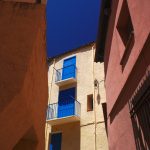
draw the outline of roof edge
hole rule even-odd
[[[102,0],[101,3],[99,20],[99,24],[97,37],[96,42],[96,48],[95,57],[94,61],[97,62],[104,62],[104,55],[105,45],[106,39],[108,28],[109,21],[109,17],[111,13],[111,0]]]
[[[91,41],[93,42],[90,42],[86,44],[80,46],[71,50],[69,50],[60,54],[56,55],[52,57],[48,57],[47,60],[49,62],[50,62],[54,59],[58,58],[64,55],[68,54],[72,52],[78,51],[79,49],[89,46],[93,46],[91,45],[95,44],[95,41]]]

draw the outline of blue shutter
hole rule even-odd
[[[65,90],[59,92],[58,108],[58,118],[69,116],[74,115],[75,95],[75,88],[76,87]]]
[[[76,56],[69,58],[64,60],[63,66],[62,79],[62,80],[70,78],[75,78],[76,74]]]
[[[55,133],[57,134],[53,134],[51,135],[51,139],[50,148],[49,146],[50,150],[61,150],[61,145],[62,133]]]

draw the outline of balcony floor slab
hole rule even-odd
[[[76,80],[76,78],[67,78],[69,79],[62,80],[55,82],[59,87],[62,86],[74,83],[78,82]]]
[[[47,124],[48,123],[51,125],[56,125],[68,123],[80,121],[80,118],[79,117],[74,115],[75,116],[69,116],[61,118],[57,118],[49,120],[47,120]]]

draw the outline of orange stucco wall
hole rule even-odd
[[[45,5],[13,2],[5,2],[1,1],[0,4],[0,69],[0,134],[0,148],[5,150],[9,150],[14,148],[17,149],[17,145],[25,149],[29,149],[29,144],[30,146],[33,140],[36,144],[35,148],[40,150],[44,149],[44,132],[46,111],[46,107],[48,96],[47,75],[47,71],[45,37],[46,24],[45,21]]]

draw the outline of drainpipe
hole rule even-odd
[[[54,68],[52,72],[52,77],[50,81],[49,94],[48,105],[50,103],[52,90],[53,83],[54,73]],[[46,131],[45,138],[46,136],[45,140],[47,137],[48,124],[46,122]],[[53,60],[53,69],[55,66],[55,57]],[[45,142],[46,143],[46,139]],[[48,83],[49,83],[49,82],[48,81]],[[46,145],[47,144],[45,144],[45,145]]]
[[[94,57],[95,47],[95,43],[92,47],[93,58],[92,63],[93,61],[93,72],[92,70],[93,74],[93,92],[94,106],[94,118],[95,132],[94,130],[95,134],[94,132],[95,136],[95,150],[97,150],[97,134],[96,136],[97,132],[97,129],[96,131],[97,127],[97,123],[96,112],[96,104],[95,95],[95,91],[94,82],[95,78],[94,65]]]
[[[49,94],[49,98],[48,103],[50,103],[51,96],[52,90],[53,81],[54,75],[55,62],[55,57],[53,60],[53,68],[52,77],[50,83],[51,84]]]

